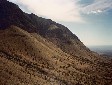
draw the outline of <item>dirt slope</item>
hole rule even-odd
[[[75,34],[74,34],[66,27],[49,19],[45,19],[37,16],[34,14],[29,14],[25,13],[16,5],[6,0],[0,0],[0,85],[112,85],[112,59],[110,59],[106,57],[101,56],[98,54],[89,50],[79,39]]]
[[[22,29],[15,26],[11,26],[5,30],[0,30],[0,79],[1,85],[40,85],[73,85],[81,83],[79,84],[83,85],[105,85],[103,84],[111,85],[111,81],[112,83],[109,73],[107,77],[107,73],[108,69],[110,73],[111,68],[112,67],[108,65],[108,63],[112,63],[108,61],[107,65],[103,64],[109,68],[104,68],[104,66],[100,65],[101,64],[97,65],[88,60],[80,59],[76,57],[76,58],[64,52],[59,48],[51,42],[42,37],[38,35],[33,33],[29,33],[26,31],[22,30]]]

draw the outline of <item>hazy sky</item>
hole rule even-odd
[[[82,42],[86,45],[112,45],[112,0],[9,0],[19,5],[22,10],[28,13],[30,13],[32,12],[38,15],[39,16],[46,17],[44,18],[49,18],[64,25],[70,29],[73,33],[77,35]]]

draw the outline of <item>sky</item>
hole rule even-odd
[[[15,3],[19,5],[19,6],[24,12],[29,13],[33,13],[37,15],[48,19],[52,19],[52,20],[62,24],[70,29],[74,34],[78,36],[81,41],[87,46],[98,45],[112,45],[112,0],[8,0]]]

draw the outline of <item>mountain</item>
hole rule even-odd
[[[6,0],[0,0],[0,84],[3,85],[112,85],[112,59],[110,58],[104,57],[90,50],[80,41],[78,37],[74,34],[66,27],[49,19],[44,19],[46,18],[39,17],[32,13],[33,14],[28,14],[23,12],[18,6],[13,3]]]

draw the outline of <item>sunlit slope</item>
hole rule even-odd
[[[97,84],[95,85],[103,85],[107,83],[108,85],[112,85],[110,83],[112,82],[110,76],[109,78],[109,72],[107,75],[107,71],[112,69],[110,67],[108,64],[104,66],[101,65],[96,65],[90,61],[81,57],[81,58],[74,56],[74,57],[66,53],[65,53],[59,48],[51,42],[47,40],[39,35],[34,33],[29,33],[15,26],[11,26],[5,30],[0,30],[0,79],[1,85],[7,84],[5,85],[40,85],[52,85],[50,84],[57,85],[73,85],[77,84],[86,85],[91,85],[95,83]],[[108,70],[104,68],[106,67],[105,66],[108,66]],[[105,76],[107,76],[108,74],[108,77]]]
[[[111,85],[112,83],[112,60],[109,58],[101,56],[97,53],[93,52],[86,47],[75,34],[74,34],[66,27],[50,19],[46,19],[38,16],[32,13],[33,14],[28,14],[23,12],[16,4],[9,2],[6,0],[0,0],[0,84],[3,85]]]

